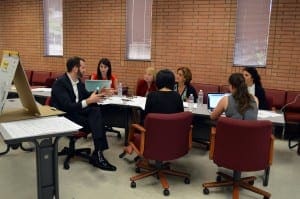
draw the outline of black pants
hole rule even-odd
[[[81,130],[88,133],[91,132],[93,138],[95,151],[100,150],[102,151],[108,149],[108,145],[106,136],[106,132],[104,128],[104,123],[102,115],[100,106],[89,106],[81,110],[80,112],[72,113],[67,114],[66,117],[72,121],[82,126],[83,127]]]

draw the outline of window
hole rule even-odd
[[[236,30],[235,46],[234,59],[234,65],[245,66],[266,66],[267,53],[268,41],[269,29],[271,10],[272,0],[238,0],[237,5]]]
[[[43,1],[44,5],[44,37],[45,51],[45,55],[52,56],[62,56],[63,54],[63,17],[62,4],[62,0],[45,0]]]
[[[152,0],[127,0],[127,8],[126,31],[126,58],[133,60],[151,60],[151,36],[152,4]]]

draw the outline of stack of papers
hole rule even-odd
[[[76,131],[82,128],[81,126],[69,120],[64,117],[52,116],[54,117],[45,117],[18,121],[1,123],[0,126],[0,131],[4,139],[6,140],[22,138],[38,136],[53,134],[57,134],[61,133],[70,132]]]

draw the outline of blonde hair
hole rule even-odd
[[[153,76],[153,82],[155,79],[156,75],[156,71],[154,67],[147,67],[145,71],[147,75],[148,74],[152,74]]]

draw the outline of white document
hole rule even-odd
[[[258,112],[258,116],[259,118],[263,118],[274,117],[281,116],[283,115],[272,111],[263,110],[259,110]]]
[[[2,135],[5,140],[15,139],[29,137],[39,136],[52,134],[56,134],[76,131],[82,127],[64,117],[53,116],[51,117],[45,117],[18,121],[1,123],[0,126],[0,131]]]
[[[40,87],[38,88],[32,88],[31,91],[34,92],[51,92],[52,89],[50,88]]]
[[[126,105],[134,107],[138,107],[144,110],[145,109],[146,97],[142,97],[138,96],[134,97],[124,97],[126,96],[121,97],[117,96],[113,96],[106,99],[100,103],[98,103],[104,105],[111,104],[122,105]]]

